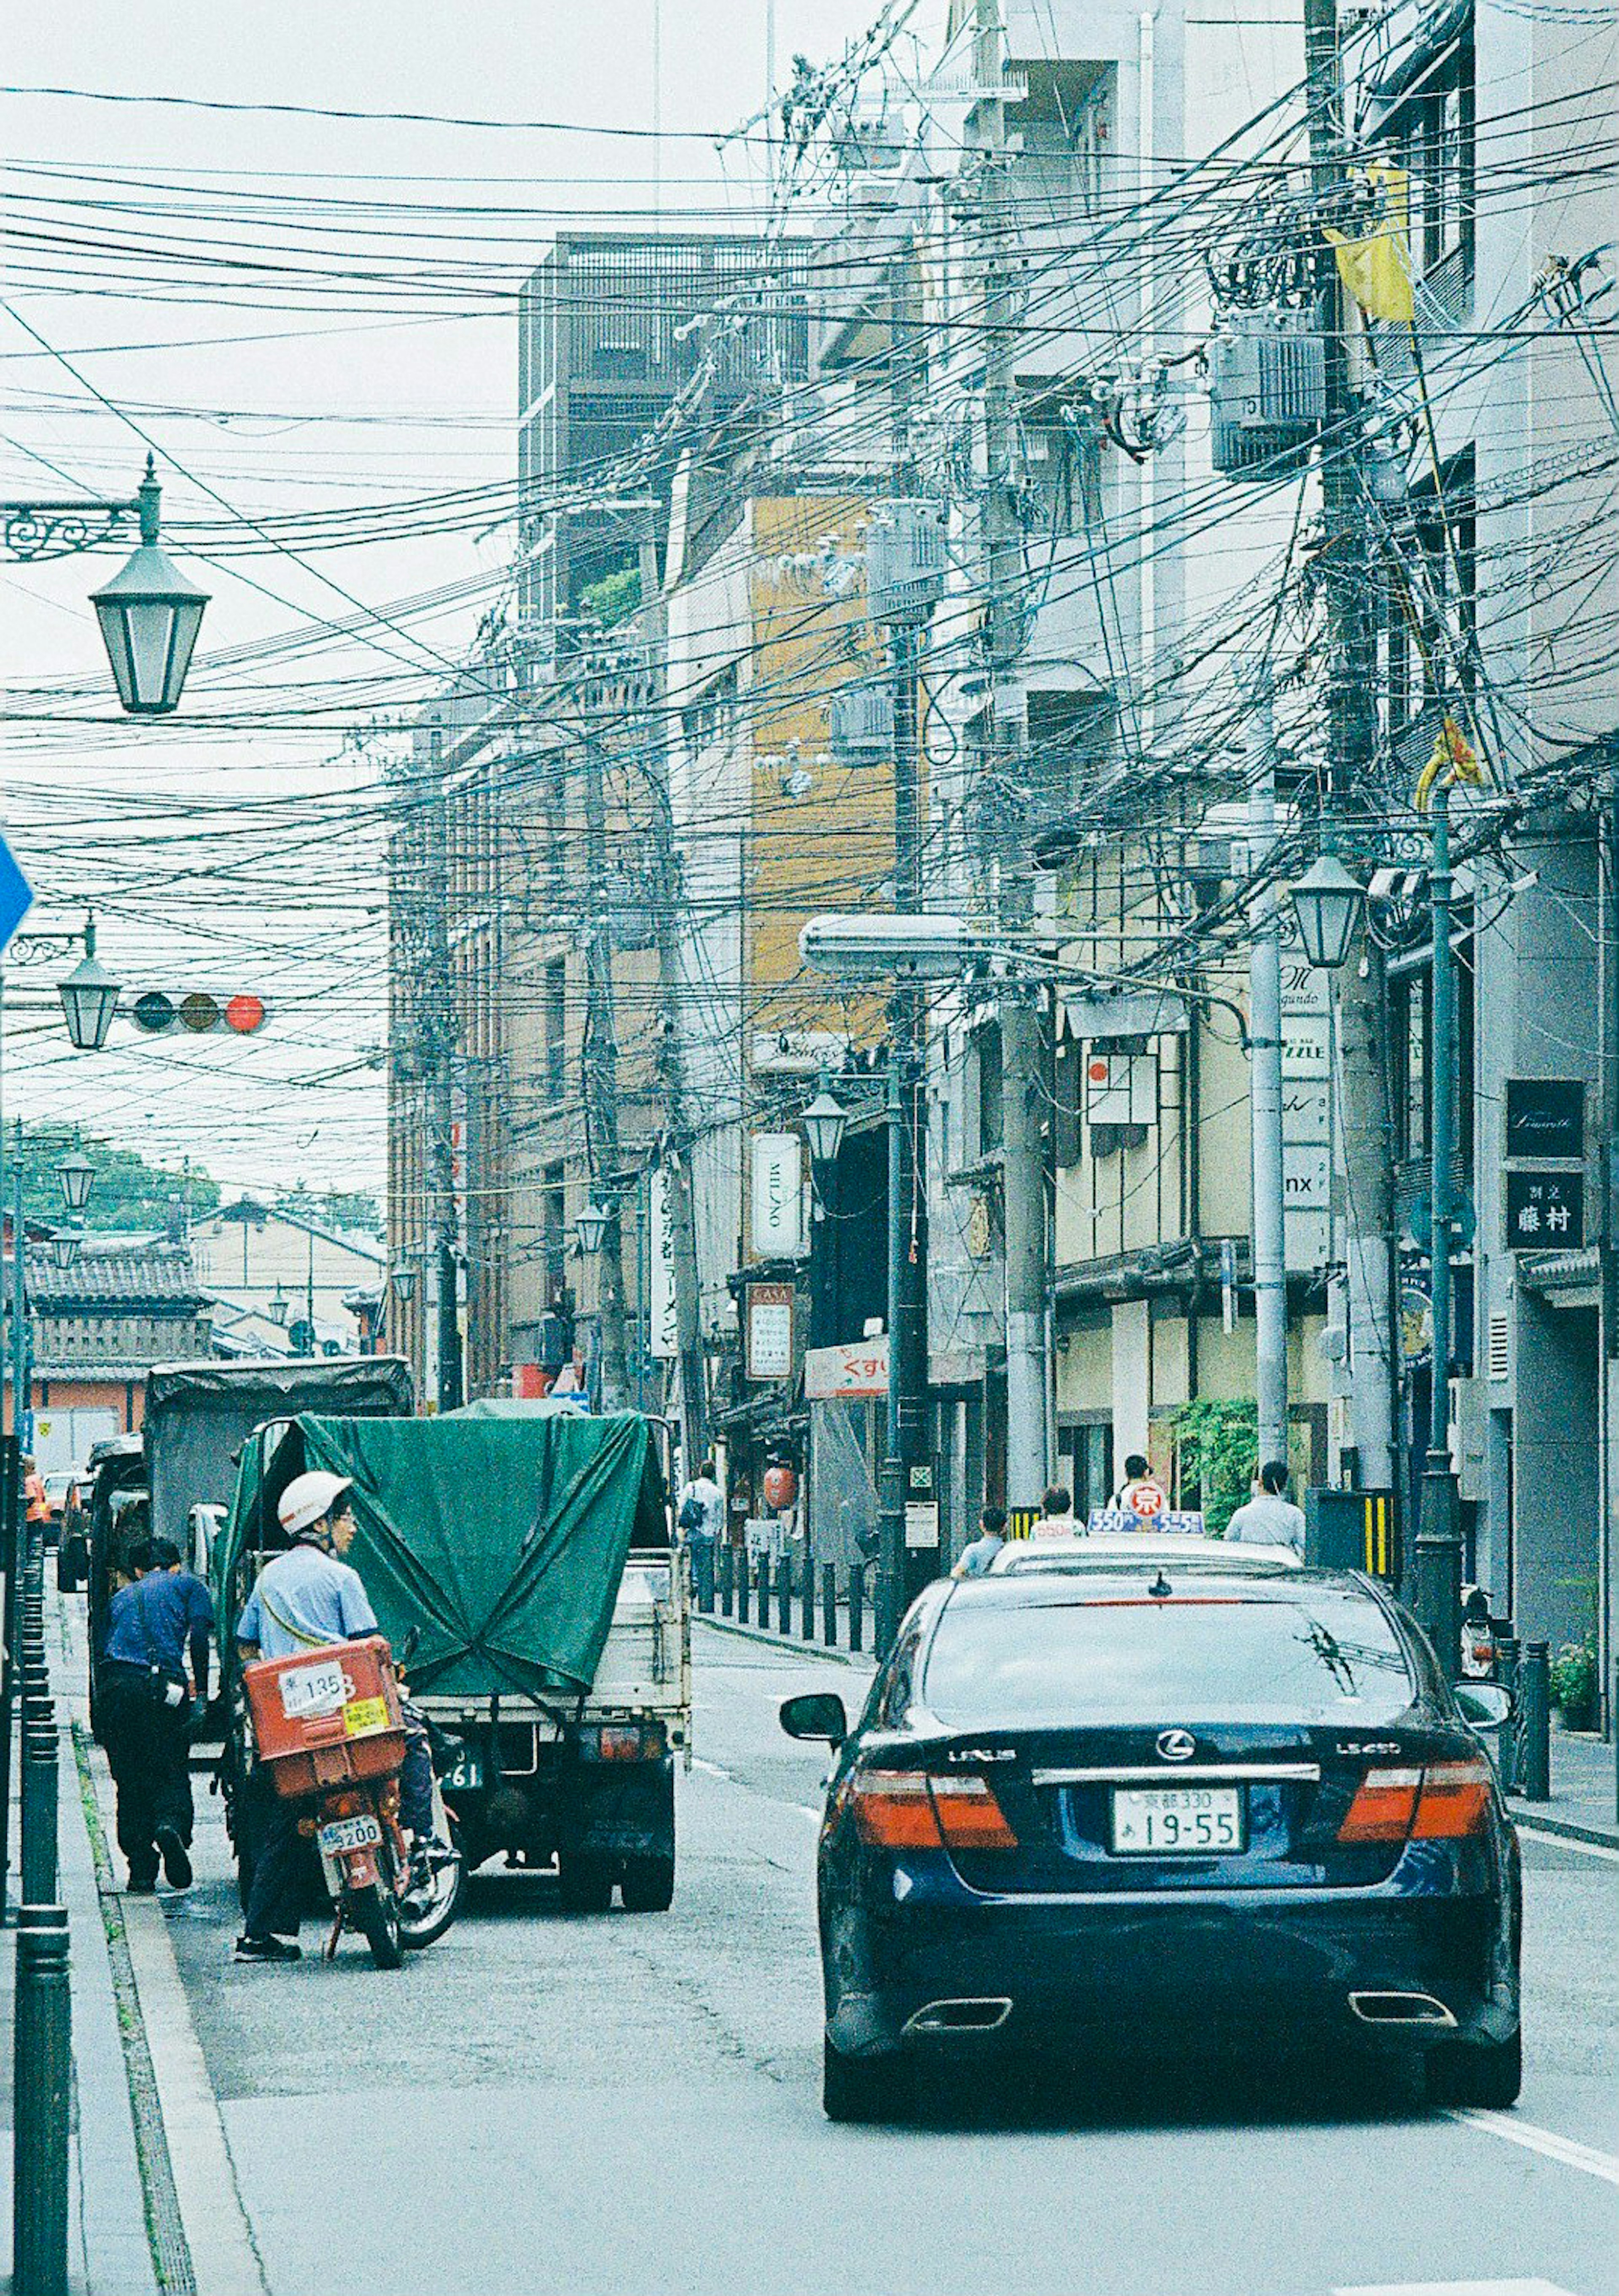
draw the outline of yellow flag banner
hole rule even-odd
[[[1366,168],[1361,179],[1374,189],[1379,218],[1377,228],[1365,236],[1353,237],[1328,226],[1325,235],[1335,249],[1337,264],[1344,286],[1370,317],[1410,325],[1415,320],[1409,234],[1409,176],[1406,170],[1378,163]]]
[[[1433,787],[1442,775],[1449,783],[1463,783],[1483,787],[1485,777],[1476,753],[1452,717],[1447,713],[1436,735],[1433,750],[1419,780],[1415,794],[1416,810],[1426,812]]]

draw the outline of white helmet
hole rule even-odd
[[[291,1480],[279,1500],[278,1515],[282,1529],[290,1536],[297,1536],[335,1512],[339,1498],[352,1488],[352,1480],[323,1471],[308,1472]]]

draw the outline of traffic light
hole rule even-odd
[[[151,988],[135,997],[129,1013],[136,1028],[148,1034],[163,1033],[178,1027],[192,1034],[210,1033],[221,1028],[241,1036],[253,1035],[265,1024],[267,1008],[258,996],[241,992],[223,1001],[203,990],[176,994]]]

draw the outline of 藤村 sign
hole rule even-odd
[[[1567,1250],[1583,1247],[1583,1176],[1579,1172],[1509,1170],[1506,1175],[1506,1243],[1509,1250]]]
[[[803,1208],[802,1141],[797,1133],[764,1133],[752,1136],[751,1237],[753,1251],[760,1258],[795,1258],[803,1254],[802,1216]]]
[[[790,1283],[755,1283],[747,1288],[747,1375],[753,1380],[775,1382],[790,1377],[793,1366],[794,1289]]]

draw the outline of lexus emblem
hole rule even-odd
[[[1181,1728],[1171,1728],[1159,1733],[1156,1742],[1157,1754],[1165,1761],[1182,1762],[1190,1759],[1196,1752],[1196,1741],[1189,1732]]]

